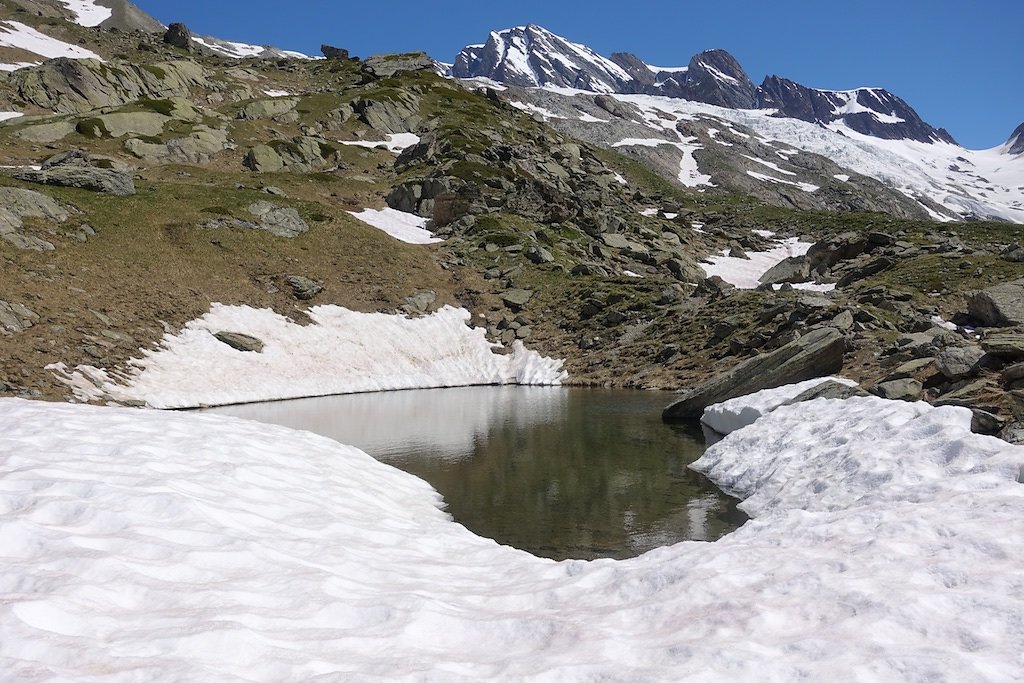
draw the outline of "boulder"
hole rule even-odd
[[[21,304],[15,303],[9,303],[5,301],[0,301],[0,330],[9,334],[21,332],[31,327],[35,323],[39,321],[39,316]]]
[[[1007,425],[1001,430],[998,436],[1009,443],[1024,446],[1024,421],[1018,421]]]
[[[218,153],[231,147],[227,131],[222,129],[211,129],[204,126],[197,126],[191,136],[172,139],[165,143],[151,143],[135,138],[127,140],[124,145],[125,149],[137,157],[150,162],[163,164],[176,163],[191,163],[202,164],[207,163]]]
[[[178,22],[170,24],[163,37],[163,41],[168,44],[181,49],[189,50],[193,49],[192,34],[185,24]]]
[[[519,289],[511,289],[502,293],[501,297],[506,306],[515,309],[525,306],[533,296],[533,292],[529,290]]]
[[[352,102],[352,109],[361,121],[371,128],[381,133],[403,133],[414,132],[419,126],[422,120],[418,114],[419,108],[419,99],[407,93],[402,93],[391,99],[381,99],[359,98]]]
[[[368,57],[361,66],[361,71],[364,81],[368,82],[376,79],[389,78],[401,72],[434,70],[436,65],[433,59],[424,52],[415,52],[411,53],[379,55]]]
[[[986,352],[982,347],[975,345],[961,347],[948,347],[941,350],[936,357],[936,364],[940,372],[951,380],[956,381],[974,376],[980,371]]]
[[[859,387],[846,384],[832,380],[829,380],[816,385],[792,398],[785,402],[783,405],[788,405],[813,400],[819,398],[834,399],[843,400],[854,397],[862,397],[871,396],[868,392]]]
[[[155,112],[118,112],[97,115],[78,124],[78,132],[89,135],[89,131],[101,130],[103,135],[93,135],[97,137],[108,137],[119,138],[129,134],[144,136],[157,136],[162,133],[165,123],[171,120],[168,116]]]
[[[808,281],[810,277],[810,268],[805,256],[793,256],[785,259],[774,266],[762,275],[759,279],[759,283],[764,286],[786,283],[799,283]]]
[[[1018,330],[1006,330],[988,334],[981,340],[981,345],[984,350],[999,358],[1012,360],[1024,357],[1024,331]]]
[[[65,222],[71,215],[61,205],[51,198],[34,191],[20,188],[0,187],[0,238],[19,249],[39,251],[54,251],[54,245],[48,241],[22,232],[24,218],[39,218],[54,222]]]
[[[823,272],[840,261],[850,259],[860,255],[868,248],[868,239],[857,233],[845,233],[819,241],[810,247],[806,255],[807,264],[812,272]]]
[[[324,287],[322,283],[303,276],[295,275],[289,275],[284,277],[284,282],[290,287],[294,296],[300,300],[310,300],[323,291]]]
[[[745,360],[727,372],[718,375],[687,392],[663,411],[663,420],[682,420],[699,418],[708,405],[761,390],[780,386],[836,373],[841,369],[845,350],[844,336],[833,328],[817,328],[774,351]]]
[[[880,397],[892,400],[903,400],[910,401],[917,400],[920,396],[923,386],[921,382],[915,379],[909,378],[902,378],[883,382],[879,384],[874,388],[874,392]]]
[[[968,314],[986,326],[993,327],[1000,327],[1024,324],[1024,278],[1022,278],[972,293],[968,300]]]
[[[325,59],[341,59],[345,60],[350,59],[349,51],[347,49],[339,48],[326,44],[321,44],[321,52]]]
[[[252,204],[248,207],[248,211],[258,218],[257,228],[278,236],[287,238],[294,237],[309,230],[309,225],[301,218],[296,209],[289,207],[282,207],[263,200]]]
[[[55,156],[44,162],[40,170],[26,170],[15,173],[15,177],[24,180],[43,184],[77,188],[119,196],[129,196],[135,193],[134,180],[128,172],[114,168],[110,160],[94,157],[78,150],[73,150]]]
[[[267,145],[256,145],[248,151],[242,163],[252,171],[261,173],[281,171],[284,167],[284,160],[274,149]]]
[[[261,353],[265,345],[263,341],[258,338],[242,333],[227,331],[221,331],[213,334],[216,339],[229,346],[239,351]]]
[[[283,97],[257,100],[247,104],[237,113],[236,118],[242,120],[251,120],[274,119],[293,112],[299,102],[299,98],[293,98]]]

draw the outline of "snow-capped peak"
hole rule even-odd
[[[456,78],[484,77],[517,86],[532,87],[548,85],[577,88],[597,92],[619,92],[623,83],[631,80],[631,76],[615,62],[603,57],[584,45],[570,41],[539,26],[531,24],[492,32],[483,46],[469,46],[463,49],[456,58],[452,71]]]

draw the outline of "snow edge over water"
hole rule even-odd
[[[307,311],[312,324],[300,325],[268,309],[214,304],[206,315],[189,323],[176,335],[165,334],[157,350],[143,350],[144,357],[131,361],[124,370],[106,370],[84,365],[71,369],[60,363],[48,366],[80,401],[107,400],[122,403],[144,402],[149,407],[163,409],[186,408],[362,392],[491,384],[557,385],[567,377],[560,360],[543,357],[517,341],[507,355],[496,354],[483,329],[467,326],[471,314],[464,309],[446,306],[422,318],[380,313],[361,313],[332,305],[315,306]],[[254,336],[265,344],[261,352],[239,351],[218,340],[213,334],[226,331]]]

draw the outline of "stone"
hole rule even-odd
[[[263,341],[258,338],[242,333],[227,331],[215,332],[213,336],[223,343],[241,352],[262,352],[265,345]]]
[[[1015,331],[1011,330],[987,334],[980,342],[983,349],[995,356],[1005,359],[1011,359],[1024,358],[1024,331]]]
[[[423,52],[371,56],[364,61],[361,67],[361,71],[365,81],[392,77],[397,74],[403,72],[431,70],[435,69],[435,62],[430,56]]]
[[[871,396],[868,392],[857,386],[852,386],[839,382],[828,380],[808,389],[785,402],[783,405],[788,405],[812,400],[820,398],[843,400],[854,397],[862,397]]]
[[[503,301],[509,308],[517,309],[526,305],[533,296],[533,291],[516,288],[505,291],[500,295]]]
[[[281,171],[284,167],[284,160],[274,149],[267,145],[256,145],[248,151],[242,163],[252,171],[263,173]]]
[[[293,112],[300,99],[284,97],[280,98],[261,99],[247,104],[236,115],[236,119],[247,120],[253,120],[272,119]]]
[[[1002,377],[1005,382],[1014,382],[1024,380],[1024,362],[1019,362],[1006,367],[1002,371]]]
[[[22,218],[37,218],[56,223],[65,222],[70,216],[70,212],[53,199],[36,191],[20,188],[0,187],[0,238],[20,249],[40,251],[54,251],[54,245],[46,240],[21,232],[24,225]]]
[[[346,60],[350,59],[349,51],[347,49],[339,48],[326,44],[322,44],[320,49],[325,59],[333,59]]]
[[[125,141],[125,149],[134,155],[147,161],[166,164],[175,163],[194,163],[201,164],[208,163],[214,155],[232,146],[225,129],[210,129],[203,126],[197,126],[193,133],[188,137],[172,139],[165,143],[150,143],[135,138]]]
[[[998,436],[1003,440],[1011,444],[1024,445],[1024,421],[1018,421],[1007,425],[1001,430]]]
[[[295,275],[289,275],[284,277],[284,282],[290,287],[295,298],[302,300],[310,300],[323,291],[324,287],[322,283],[303,276]]]
[[[163,41],[168,44],[186,50],[192,50],[193,46],[192,39],[192,34],[185,24],[178,22],[174,22],[169,25],[167,30],[164,34]]]
[[[955,381],[975,376],[981,369],[986,352],[982,347],[974,345],[962,347],[948,347],[941,350],[936,357],[936,364],[940,372],[950,380]]]
[[[550,263],[554,261],[554,257],[548,249],[539,246],[537,247],[530,247],[525,250],[525,256],[532,262],[536,264]]]
[[[1024,324],[1024,278],[1000,284],[971,294],[968,300],[968,314],[981,322],[984,326],[993,327],[1003,327]]]
[[[759,279],[760,285],[769,286],[774,284],[807,282],[810,278],[810,269],[806,256],[793,256],[785,259],[774,266],[762,275]]]
[[[883,381],[906,378],[911,377],[934,365],[936,359],[929,357],[923,358],[916,358],[900,365],[885,377]]]
[[[910,401],[917,400],[920,396],[923,386],[921,382],[912,378],[902,378],[883,382],[879,384],[874,388],[874,392],[880,397],[892,400],[901,400]]]
[[[158,136],[162,133],[164,126],[171,118],[160,113],[143,111],[141,112],[118,112],[98,115],[88,121],[98,123],[104,133],[103,137],[119,138],[129,134],[145,136]]]
[[[773,351],[745,360],[727,372],[718,375],[690,390],[663,411],[663,420],[681,420],[699,418],[708,405],[761,390],[836,373],[842,368],[845,342],[842,334],[833,328],[817,328]]]
[[[827,325],[844,332],[848,332],[852,330],[855,322],[852,312],[848,310],[844,310],[834,317]]]
[[[14,177],[31,182],[43,184],[77,188],[119,196],[129,196],[135,194],[135,188],[132,176],[128,173],[113,167],[109,160],[94,157],[78,150],[73,150],[55,156],[44,162],[40,170],[29,170],[16,172]]]
[[[1007,422],[991,412],[978,408],[971,408],[972,416],[971,430],[976,433],[983,434],[994,435],[1000,432]]]
[[[430,290],[418,292],[406,298],[406,310],[412,313],[417,313],[422,314],[428,312],[438,297],[435,292]]]
[[[263,200],[252,204],[248,207],[248,211],[259,219],[258,228],[280,237],[294,237],[309,230],[308,224],[301,218],[296,209],[289,207],[282,207]]]
[[[848,232],[819,241],[810,247],[806,255],[807,264],[812,272],[823,272],[840,261],[850,259],[860,255],[865,251],[868,245],[867,239],[858,233]]]
[[[9,303],[5,301],[0,301],[0,329],[8,333],[16,333],[21,332],[33,326],[33,324],[39,321],[39,316],[21,304],[15,303]]]

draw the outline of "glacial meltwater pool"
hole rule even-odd
[[[663,425],[660,410],[673,399],[666,393],[575,388],[485,386],[348,395],[221,407],[209,411],[312,431],[364,450],[377,459],[425,479],[442,494],[452,517],[475,533],[541,556],[557,559],[628,558],[681,540],[715,540],[747,521],[734,500],[686,466],[702,454],[705,444],[697,425]]]

